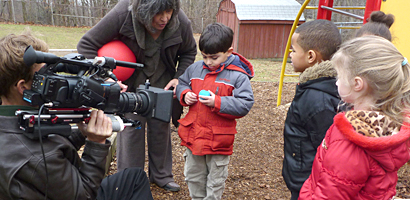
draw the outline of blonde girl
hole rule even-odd
[[[396,195],[397,172],[410,158],[408,143],[410,136],[409,118],[408,117],[410,101],[410,66],[405,58],[400,53],[390,41],[378,36],[363,36],[349,41],[343,44],[333,57],[332,61],[338,73],[337,83],[339,95],[343,101],[352,105],[353,109],[335,116],[333,125],[329,129],[317,152],[313,165],[312,174],[304,184],[300,193],[300,199],[390,199]]]

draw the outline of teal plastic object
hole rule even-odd
[[[201,90],[198,95],[201,96],[210,96],[210,92],[206,90]],[[205,100],[201,98],[199,98],[202,100]]]

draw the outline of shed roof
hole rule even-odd
[[[302,5],[294,0],[230,0],[235,4],[237,16],[239,20],[295,20],[299,11]],[[302,13],[299,21],[304,21],[305,19]]]

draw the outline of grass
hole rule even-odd
[[[277,82],[280,80],[280,75],[282,67],[282,61],[280,61],[273,59],[250,59],[251,64],[254,66],[255,76],[252,80],[253,81]],[[285,74],[296,74],[293,70],[292,66],[288,63],[286,65]],[[284,82],[297,82],[299,78],[297,77],[284,77]]]
[[[0,38],[12,33],[15,34],[21,34],[26,28],[30,28],[33,34],[37,37],[45,41],[49,45],[50,49],[75,49],[78,42],[82,36],[89,28],[56,27],[52,26],[32,25],[26,25],[6,23],[0,23]]]
[[[60,27],[36,25],[15,24],[9,23],[0,23],[0,38],[12,33],[15,34],[20,34],[27,28],[31,29],[32,33],[37,37],[45,41],[49,45],[50,49],[76,49],[76,46],[81,37],[85,34],[86,31],[90,29],[89,27],[77,28],[79,27]],[[249,59],[253,66],[254,66],[255,76],[251,81],[278,82],[280,78],[280,74],[282,66],[282,61],[277,59]],[[283,82],[298,82],[298,77],[285,77]],[[293,68],[288,63],[284,74],[293,74]],[[197,57],[196,55],[196,60],[199,60],[203,57],[198,53]],[[199,33],[194,36],[199,38]]]

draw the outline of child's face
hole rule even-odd
[[[338,77],[336,84],[338,87],[338,91],[339,95],[344,102],[349,103],[354,103],[351,101],[353,101],[351,97],[352,91],[352,89],[350,85],[347,81],[345,81],[346,79]]]
[[[356,92],[354,90],[354,81],[352,82],[350,82],[350,80],[347,76],[343,69],[340,67],[344,67],[342,66],[337,66],[334,61],[333,63],[334,65],[338,75],[337,74],[337,79],[336,84],[338,87],[338,92],[340,97],[344,102],[349,103],[354,103],[355,99],[356,101],[357,96]]]
[[[305,71],[306,68],[310,67],[309,60],[309,54],[307,51],[305,52],[302,47],[298,44],[297,40],[299,36],[299,33],[295,33],[292,35],[291,42],[291,47],[292,51],[290,54],[291,59],[292,63],[291,64],[293,67],[295,72],[301,72]]]
[[[229,56],[230,56],[232,52],[232,48],[231,48],[226,52],[221,52],[214,54],[206,54],[202,52],[200,53],[202,54],[204,63],[208,66],[211,71],[213,71],[219,68],[220,64],[226,61]]]

